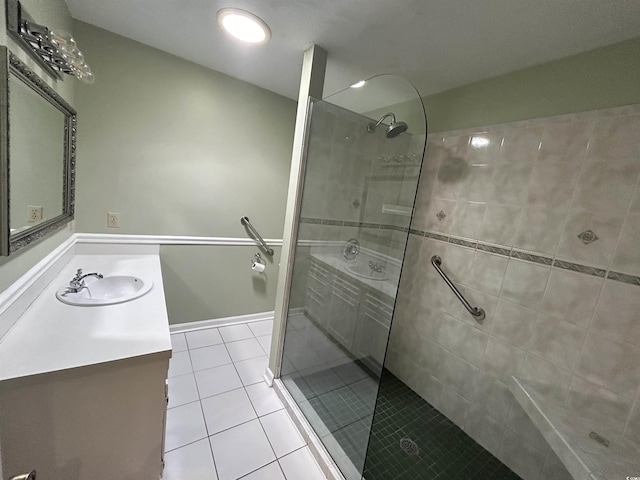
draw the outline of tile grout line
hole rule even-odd
[[[198,402],[199,402],[206,433],[207,435],[206,440],[208,444],[211,457],[214,466],[214,470],[218,478],[220,477],[218,469],[210,439],[209,431],[204,410],[200,389],[195,374],[195,369],[192,373],[194,377],[194,381],[196,385],[196,390],[198,394]],[[188,340],[185,333],[185,339],[187,343],[187,347],[190,355],[191,356]]]
[[[261,421],[257,411],[254,406],[250,396],[246,389],[246,387],[235,364],[232,358],[232,364],[237,375],[240,380],[244,392],[248,399],[254,414],[256,415],[256,418],[243,423],[244,424],[254,420],[257,420],[260,427],[264,435],[275,458],[276,462],[278,459],[277,455],[270,439]],[[247,473],[247,475],[256,471],[273,462],[269,462],[268,464],[262,465],[257,469],[251,472]],[[253,336],[254,340],[256,338],[253,331],[247,324],[247,327]],[[226,340],[224,343],[231,359],[231,355],[226,345]],[[261,349],[263,348],[259,345]],[[230,428],[235,428],[234,426]]]
[[[634,188],[631,193],[630,197],[620,229],[620,232],[616,240],[615,246],[612,251],[611,258],[609,264],[609,270],[610,272],[620,243],[625,225],[627,225],[629,218],[634,199],[640,188],[640,173],[636,180],[636,184]],[[628,275],[631,277],[639,278],[634,275]]]

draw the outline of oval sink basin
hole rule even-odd
[[[389,276],[386,271],[381,272],[377,272],[371,269],[368,265],[364,264],[354,264],[352,265],[348,265],[346,268],[347,273],[350,273],[359,277],[371,280],[377,280],[381,281],[389,279]]]
[[[133,276],[123,275],[106,276],[102,279],[92,278],[87,279],[85,288],[78,292],[70,292],[68,287],[63,287],[56,292],[56,297],[62,302],[70,305],[81,306],[100,306],[127,302],[143,296],[151,290],[153,282]]]

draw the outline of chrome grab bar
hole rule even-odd
[[[243,216],[240,221],[243,226],[247,227],[265,249],[270,256],[274,256],[274,250],[267,245],[265,241],[260,235],[250,222],[248,216]]]
[[[441,257],[435,255],[431,258],[431,262],[434,267],[442,277],[446,283],[461,302],[470,314],[475,317],[476,321],[481,322],[485,319],[485,313],[483,309],[478,307],[472,307],[469,303],[460,292],[443,271],[440,267],[442,263]]]

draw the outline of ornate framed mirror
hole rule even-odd
[[[9,255],[35,241],[49,235],[74,219],[76,130],[77,117],[74,109],[35,73],[5,47],[0,48],[0,255]]]

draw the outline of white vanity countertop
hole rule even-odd
[[[314,258],[332,267],[350,277],[370,287],[383,293],[392,298],[395,298],[397,291],[398,273],[392,270],[389,280],[376,280],[364,278],[356,275],[347,270],[347,266],[355,264],[356,262],[344,260],[341,254],[331,254],[315,252],[310,254]],[[360,255],[357,261],[366,263],[369,259],[364,255]]]
[[[159,255],[112,255],[75,255],[26,311],[14,326],[0,341],[0,380],[5,380],[108,362],[139,356],[163,352],[169,357],[171,346]],[[55,294],[58,289],[67,285],[79,267],[86,273],[99,272],[105,275],[132,275],[154,282],[151,291],[142,297],[125,303],[102,306],[84,307],[67,305],[56,299]]]

